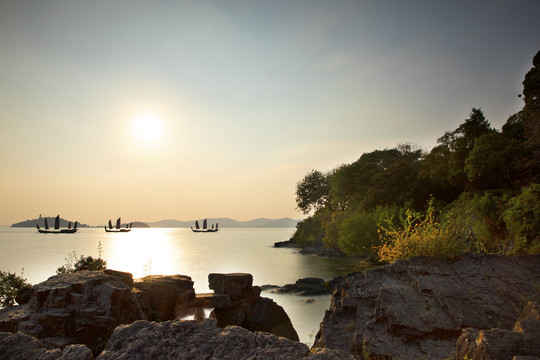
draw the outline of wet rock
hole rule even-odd
[[[334,287],[333,285],[331,288],[330,283],[325,283],[324,279],[318,278],[305,278],[297,280],[295,284],[288,284],[282,287],[275,290],[276,293],[291,293],[299,295],[311,296],[316,295],[332,294]]]
[[[145,314],[147,319],[151,321],[163,321],[175,319],[181,310],[177,309],[179,300],[184,307],[191,308],[191,302],[194,298],[193,282],[189,276],[179,275],[151,275],[135,280],[133,286],[142,309]]]
[[[302,246],[295,241],[295,240],[291,238],[291,239],[287,241],[277,242],[274,243],[274,247],[277,248],[301,248]]]
[[[32,293],[28,304],[7,308],[0,311],[0,331],[15,332],[19,331],[39,339],[43,345],[49,348],[63,347],[69,344],[84,344],[96,355],[102,350],[116,326],[144,318],[137,300],[130,287],[117,277],[109,275],[102,271],[83,271],[74,273],[53,276],[46,281],[32,287]]]
[[[470,327],[480,330],[498,328],[511,330],[526,301],[531,300],[540,300],[540,293],[537,286],[540,282],[540,256],[529,256],[511,257],[492,255],[474,255],[466,254],[452,260],[439,258],[417,257],[348,277],[338,285],[332,296],[331,307],[326,313],[314,343],[315,347],[325,347],[346,351],[356,356],[373,357],[393,357],[403,359],[417,359],[421,358],[442,359],[453,357],[457,340],[463,329]]]

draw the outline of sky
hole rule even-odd
[[[76,0],[0,0],[0,226],[40,216],[55,216],[96,226],[121,216],[124,221],[192,220],[208,217],[228,217],[243,221],[258,218],[303,218],[295,203],[296,184],[312,169],[326,171],[358,159],[364,153],[411,142],[429,151],[444,132],[454,130],[465,120],[473,107],[481,108],[493,127],[500,129],[510,115],[522,109],[522,81],[540,47],[540,0],[470,0],[444,1],[424,0],[288,1]]]

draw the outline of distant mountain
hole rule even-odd
[[[207,218],[209,224],[219,223],[219,228],[294,228],[300,220],[295,220],[290,218],[272,219],[260,218],[248,221],[239,221],[228,218]],[[170,219],[168,220],[163,220],[156,222],[146,222],[151,228],[187,228],[194,226],[195,220],[187,221],[183,221]],[[200,223],[205,219],[198,219]]]
[[[40,226],[40,227],[44,227],[45,219],[46,218],[50,227],[54,227],[55,221],[55,217],[43,217],[40,215],[39,219],[28,220],[17,223],[11,225],[11,227],[36,227],[36,224]],[[67,228],[70,221],[73,225],[76,221],[67,220],[60,218],[60,228]],[[86,228],[90,225],[78,223],[78,228]]]

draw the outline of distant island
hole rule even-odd
[[[219,228],[294,228],[300,220],[291,219],[287,217],[288,218],[274,219],[259,218],[247,221],[239,221],[229,218],[208,218],[208,222],[213,223],[219,223]],[[189,228],[194,225],[195,220],[185,221],[171,219],[154,222],[132,222],[134,228]],[[37,219],[23,221],[11,225],[11,227],[36,227],[36,224],[43,226],[45,218],[40,215]],[[66,227],[70,221],[62,219],[60,221],[61,227]],[[54,224],[54,217],[47,217],[48,224]],[[79,227],[84,228],[92,227],[86,224],[79,224]],[[97,225],[97,227],[104,226],[102,225]]]
[[[207,218],[209,223],[219,223],[219,228],[294,228],[300,220],[296,220],[289,218],[273,219],[259,218],[247,221],[239,221],[229,218]],[[189,228],[194,225],[195,220],[185,221],[174,220],[170,219],[171,220],[163,220],[156,222],[146,222],[153,228]]]
[[[42,215],[39,215],[39,218],[35,219],[22,221],[11,225],[11,227],[36,227],[36,225],[43,227],[45,223],[46,218],[50,226],[54,227],[55,217],[42,217]],[[60,227],[65,228],[63,227],[68,227],[69,223],[75,223],[75,220],[67,220],[60,218]],[[90,227],[89,225],[78,222],[78,228],[86,228]]]

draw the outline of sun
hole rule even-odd
[[[142,113],[133,117],[132,126],[133,134],[138,141],[148,143],[156,143],[162,138],[163,134],[163,125],[161,117],[155,113]]]

